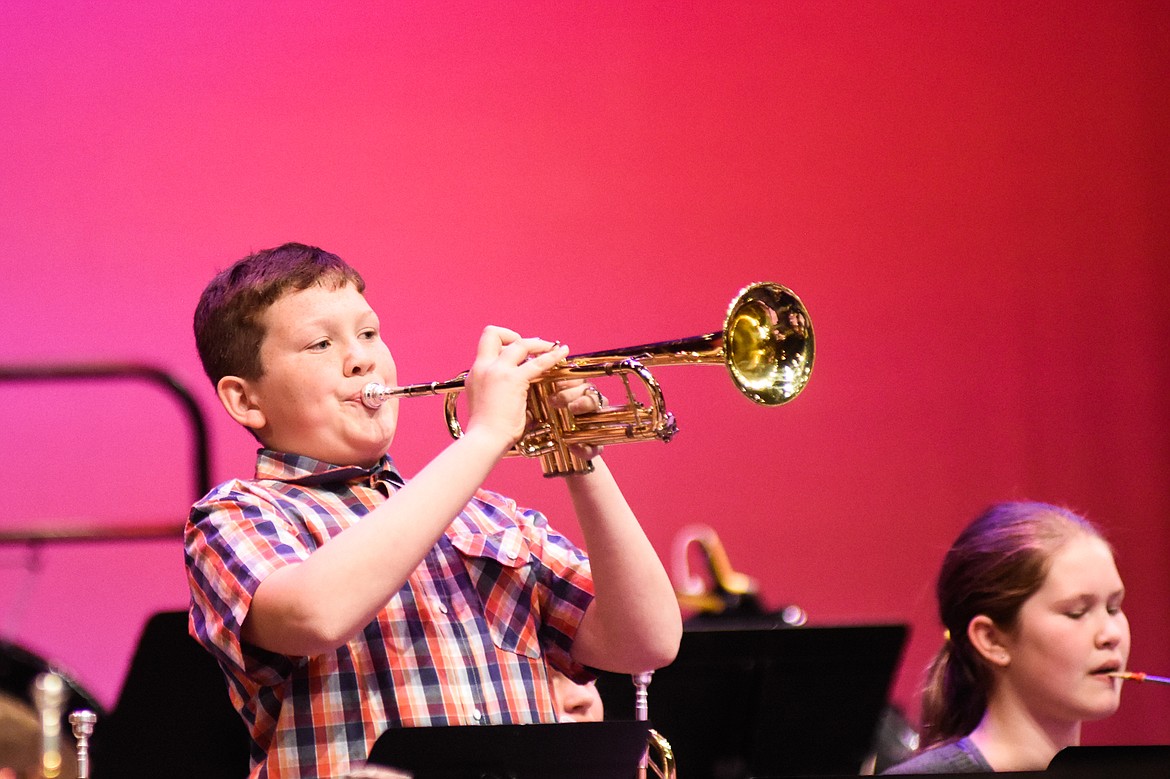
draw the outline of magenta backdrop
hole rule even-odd
[[[742,399],[720,368],[664,367],[658,374],[683,430],[674,443],[611,448],[610,458],[664,560],[679,529],[699,521],[717,528],[736,568],[758,577],[767,603],[801,603],[817,623],[908,621],[915,631],[893,697],[914,715],[920,670],[940,642],[931,589],[942,552],[964,522],[991,500],[1023,497],[1068,503],[1103,524],[1117,548],[1134,636],[1133,668],[1170,672],[1170,494],[1168,258],[1169,6],[1161,2],[595,3],[80,2],[9,0],[0,7],[0,254],[3,264],[0,360],[9,365],[133,359],[165,368],[194,390],[212,422],[213,479],[250,473],[253,444],[223,416],[197,365],[188,322],[197,294],[214,271],[251,250],[299,239],[344,255],[365,273],[405,381],[444,379],[467,367],[482,325],[500,323],[588,351],[716,331],[729,300],[744,283],[766,279],[792,286],[810,307],[819,344],[812,384],[795,403],[770,411]],[[1,385],[4,487],[0,492],[0,529],[181,522],[192,497],[188,433],[176,403],[149,386],[107,384]],[[180,543],[172,541],[0,547],[0,636],[62,663],[107,706],[115,702],[139,627],[150,612],[186,605]],[[1129,686],[1119,715],[1086,729],[1089,743],[1170,742],[1167,692]],[[409,475],[445,444],[438,400],[410,401],[393,451]],[[561,485],[541,479],[533,462],[507,462],[490,483],[559,518],[568,511]]]

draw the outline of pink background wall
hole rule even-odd
[[[681,527],[703,521],[720,532],[735,567],[759,578],[768,604],[801,603],[818,623],[909,621],[915,630],[893,697],[913,714],[920,670],[941,640],[931,601],[934,571],[955,532],[989,501],[1022,497],[1068,503],[1103,524],[1117,548],[1134,636],[1133,668],[1170,672],[1170,489],[1170,352],[1167,142],[1170,12],[1164,2],[596,3],[69,2],[9,0],[0,7],[0,259],[0,361],[9,365],[133,359],[164,367],[196,392],[211,421],[214,480],[251,472],[253,445],[220,411],[195,359],[189,318],[200,289],[215,271],[249,251],[296,239],[337,251],[365,273],[405,381],[444,379],[469,366],[479,329],[490,321],[591,351],[716,331],[730,298],[746,283],[768,278],[796,289],[811,310],[819,346],[812,382],[798,401],[770,411],[743,400],[720,368],[664,368],[657,373],[683,430],[673,443],[611,448],[610,459],[664,559]],[[192,497],[188,435],[176,403],[143,384],[1,385],[0,529],[181,522]],[[179,541],[0,548],[0,636],[62,663],[107,706],[115,701],[139,627],[150,612],[186,605]],[[1170,743],[1167,691],[1129,686],[1119,715],[1086,729],[1090,743]],[[410,400],[393,453],[409,475],[446,443],[438,399]],[[534,462],[506,462],[490,483],[559,518],[568,510],[561,484],[543,481]]]

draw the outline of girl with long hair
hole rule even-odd
[[[944,558],[937,584],[938,607],[946,638],[928,671],[922,706],[922,753],[884,773],[895,774],[1044,770],[1059,750],[1080,743],[1082,722],[1104,718],[1118,709],[1122,681],[1107,674],[1125,669],[1130,647],[1129,625],[1121,608],[1124,590],[1110,547],[1090,521],[1067,509],[1046,503],[1010,502],[992,505],[963,530]]]

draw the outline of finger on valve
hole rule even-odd
[[[557,382],[557,392],[553,399],[554,405],[566,408],[575,415],[595,413],[603,409],[606,404],[606,399],[596,385],[583,379],[574,379]]]

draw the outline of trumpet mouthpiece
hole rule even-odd
[[[388,392],[388,388],[376,382],[371,382],[364,387],[362,391],[362,401],[365,406],[372,409],[376,409],[380,407],[386,399]]]

